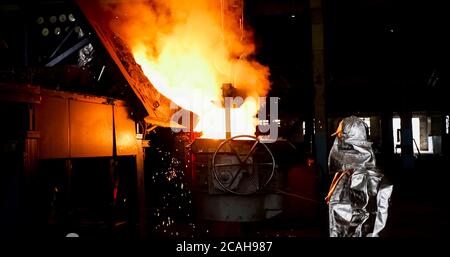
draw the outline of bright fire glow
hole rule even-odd
[[[254,54],[255,48],[251,38],[252,34],[241,26],[242,22],[242,8],[237,8],[230,2],[240,2],[235,0],[192,0],[188,1],[170,0],[155,0],[145,3],[141,2],[126,4],[118,4],[111,6],[111,10],[118,18],[110,24],[114,31],[119,31],[120,36],[130,47],[137,63],[140,64],[144,73],[159,92],[170,99],[179,106],[193,112],[199,116],[199,122],[194,129],[202,133],[202,137],[209,138],[225,138],[225,109],[219,104],[222,100],[222,83],[232,83],[239,93],[245,100],[241,106],[231,109],[231,136],[244,134],[254,135],[257,122],[256,115],[258,111],[257,97],[266,95],[270,85],[268,78],[269,74],[268,68],[251,59]]]

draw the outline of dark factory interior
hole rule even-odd
[[[389,202],[388,219],[379,237],[448,237],[450,212],[446,203],[448,183],[450,105],[444,89],[450,82],[449,44],[444,1],[368,0],[202,0],[189,1],[135,0],[58,0],[16,1],[2,0],[0,7],[0,238],[55,238],[76,237],[93,239],[196,238],[238,237],[243,238],[329,237],[329,207],[325,199],[334,175],[329,171],[328,158],[339,123],[344,117],[357,116],[366,124],[378,167],[394,187]],[[244,103],[226,102],[230,98],[245,99]],[[265,97],[265,104],[255,104],[256,97]]]

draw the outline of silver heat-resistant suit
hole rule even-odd
[[[362,120],[354,116],[350,116],[342,120],[340,125],[336,134],[338,134],[330,151],[328,163],[329,167],[329,171],[335,174],[327,199],[329,206],[329,231],[331,237],[374,237],[379,236],[380,231],[385,227],[388,215],[388,209],[393,187],[384,177],[382,173],[376,166],[375,157],[372,147],[372,143],[368,141],[368,128]]]

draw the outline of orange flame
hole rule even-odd
[[[258,104],[257,97],[266,95],[270,85],[268,78],[269,74],[268,68],[246,57],[254,55],[255,49],[251,39],[251,32],[243,30],[242,21],[242,9],[235,8],[225,0],[193,0],[189,1],[169,0],[155,0],[145,3],[119,4],[111,8],[118,18],[110,24],[130,47],[137,63],[141,65],[142,70],[159,92],[170,99],[179,106],[193,112],[199,116],[199,122],[194,130],[203,132],[201,137],[212,138],[225,138],[225,109],[218,103],[222,102],[222,92],[221,88],[223,83],[231,83],[245,100],[241,107],[231,109],[231,135],[247,134],[254,135],[257,123],[256,114],[258,110]],[[241,35],[246,35],[245,40]]]

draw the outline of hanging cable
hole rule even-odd
[[[245,38],[244,27],[244,2],[245,1],[241,0],[241,5],[239,21],[240,36],[240,40],[242,44]],[[238,67],[239,62],[243,60],[245,56],[245,52],[241,54],[238,59],[233,65],[233,72],[232,70],[233,78],[233,84],[236,88],[237,84],[237,77],[238,71],[236,71]]]
[[[221,23],[221,28],[220,35],[222,39],[226,46],[225,36],[224,19],[225,18],[224,11],[225,6],[224,0],[220,0],[220,5],[221,11],[220,9]],[[215,55],[214,53],[213,61],[214,67],[222,74],[228,77],[231,77],[230,72],[231,74],[231,68],[228,68],[229,72],[226,72],[223,68],[218,65],[217,58],[220,52],[218,51],[216,51]]]
[[[225,41],[224,28],[224,0],[220,0],[221,12],[221,35],[223,40]]]
[[[297,194],[291,193],[285,191],[279,190],[277,190],[274,192],[278,193],[293,197],[297,198],[311,202],[320,204],[321,202],[317,200],[303,196]]]
[[[241,8],[240,26],[241,34],[241,39],[240,37],[241,42],[244,41],[244,35],[245,37],[244,30],[244,0],[241,0],[242,5]]]

